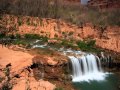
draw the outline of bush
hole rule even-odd
[[[85,50],[88,49],[87,43],[84,41],[80,41],[76,44],[78,44],[78,46],[81,50]]]
[[[25,34],[24,37],[26,39],[40,39],[41,37],[37,34]]]
[[[94,47],[96,42],[95,40],[88,40],[87,42],[87,46],[90,47]]]
[[[41,37],[42,41],[47,42],[48,42],[48,37]]]
[[[0,77],[0,83],[5,79],[2,77]]]
[[[65,90],[61,87],[57,87],[53,90]]]
[[[10,34],[6,37],[9,37],[11,39],[15,39],[15,35],[11,34]]]
[[[0,34],[0,38],[3,38],[7,35],[4,34]]]
[[[100,52],[99,48],[96,48],[95,46],[95,42],[97,41],[93,40],[90,40],[86,41],[81,41],[77,42],[78,47],[82,50],[84,51],[91,52]]]
[[[70,33],[69,31],[69,36],[73,35],[75,33],[71,31]]]
[[[13,87],[9,82],[7,82],[2,86],[2,90],[12,90],[12,86]]]
[[[61,45],[63,45],[65,47],[73,47],[73,42],[70,42],[66,40],[62,40]]]
[[[20,39],[21,37],[21,35],[19,34],[17,34],[15,35],[16,39]]]
[[[19,45],[21,44],[22,45],[26,46],[28,43],[25,41],[20,40],[16,40],[14,43],[14,44]]]

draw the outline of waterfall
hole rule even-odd
[[[67,56],[69,57],[72,64],[72,73],[73,71],[72,76],[72,81],[75,82],[87,81],[96,80],[98,81],[106,79],[105,78],[105,73],[102,71],[101,64],[99,57],[94,56],[96,55],[90,54],[86,54],[88,55],[83,55],[78,57],[76,56]]]

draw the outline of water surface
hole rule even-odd
[[[73,84],[76,89],[77,90],[120,90],[118,89],[118,85],[120,82],[120,77],[119,79],[116,75],[112,74],[109,74],[106,78],[105,80],[101,81],[93,81],[87,82],[85,81],[77,83],[73,83]]]

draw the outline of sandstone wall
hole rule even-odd
[[[92,38],[96,39],[96,45],[97,45],[103,48],[111,50],[118,52],[120,52],[120,27],[108,27],[102,35],[101,37],[101,30],[97,28],[93,28],[92,25],[88,24],[87,24],[82,28],[78,26],[71,24],[61,20],[56,21],[55,19],[41,19],[37,17],[36,18],[30,17],[23,17],[19,18],[14,16],[5,15],[3,20],[1,24],[2,24],[7,27],[8,31],[9,30],[14,27],[17,30],[13,33],[27,34],[25,33],[38,34],[44,36],[46,36],[50,38],[60,38],[76,40],[82,40],[84,38]],[[20,23],[22,24],[19,24]]]

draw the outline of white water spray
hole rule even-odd
[[[71,56],[67,56],[70,58],[72,65],[72,69],[73,73],[72,76],[72,81],[75,82],[88,81],[88,82],[92,80],[95,80],[100,81],[105,79],[106,73],[103,73],[101,67],[101,63],[98,57],[95,56],[91,54],[86,54],[88,55],[83,55],[79,57]]]

